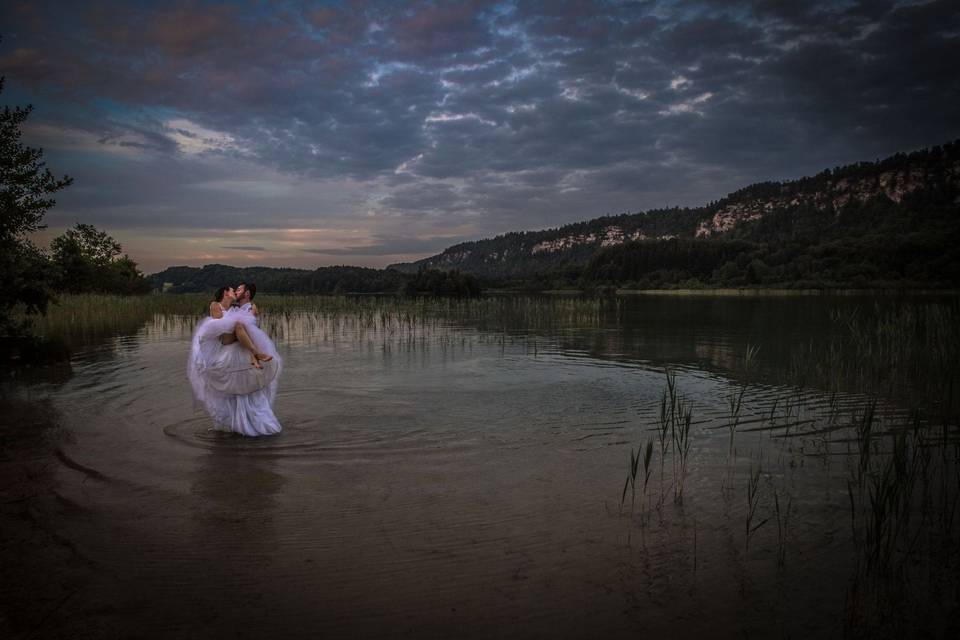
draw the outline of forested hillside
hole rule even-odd
[[[392,267],[410,272],[422,268],[457,268],[479,275],[487,284],[538,288],[604,285],[651,287],[674,286],[920,287],[956,287],[960,271],[960,141],[924,150],[822,171],[814,176],[786,182],[769,182],[752,185],[702,207],[665,209],[599,218],[544,231],[509,233],[492,239],[458,244],[431,258]]]

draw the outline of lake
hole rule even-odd
[[[254,439],[211,431],[208,417],[194,408],[185,372],[190,336],[207,304],[203,297],[152,297],[123,305],[109,298],[65,299],[41,328],[67,342],[74,353],[69,365],[9,374],[2,384],[0,636],[9,637],[598,637],[608,635],[734,637],[948,636],[958,631],[958,483],[958,303],[950,296],[720,296],[642,295],[616,298],[490,297],[472,301],[261,297],[262,326],[274,338],[285,364],[275,409],[285,431],[277,436]]]

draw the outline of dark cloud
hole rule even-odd
[[[436,251],[445,242],[660,206],[703,203],[754,181],[795,177],[835,165],[939,143],[960,136],[960,83],[953,64],[960,55],[960,5],[950,0],[923,2],[801,2],[750,0],[728,3],[647,1],[584,1],[466,2],[365,0],[304,9],[298,5],[113,2],[92,4],[11,1],[0,6],[0,71],[7,76],[7,97],[37,102],[27,141],[42,142],[52,167],[78,178],[51,214],[52,224],[82,219],[117,228],[312,228],[334,218],[346,229],[350,218],[385,227],[362,242],[316,255],[379,255]],[[395,232],[397,216],[417,221],[417,236]]]

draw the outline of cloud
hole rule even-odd
[[[228,250],[249,251],[266,251],[267,249],[261,246],[222,246],[219,248]]]

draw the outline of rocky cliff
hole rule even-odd
[[[540,271],[582,265],[600,250],[633,241],[680,239],[716,239],[738,237],[764,243],[771,239],[764,236],[769,225],[757,224],[774,215],[789,215],[796,210],[813,210],[837,215],[855,205],[886,202],[909,207],[909,198],[938,198],[956,206],[960,189],[960,140],[943,145],[907,154],[900,154],[875,162],[865,162],[824,171],[814,176],[786,182],[767,182],[749,186],[703,207],[666,209],[603,217],[544,231],[510,233],[490,239],[457,244],[437,255],[415,262],[390,266],[401,271],[415,271],[420,268],[458,269],[492,277],[529,275]],[[899,206],[897,215],[902,215],[904,208]]]

